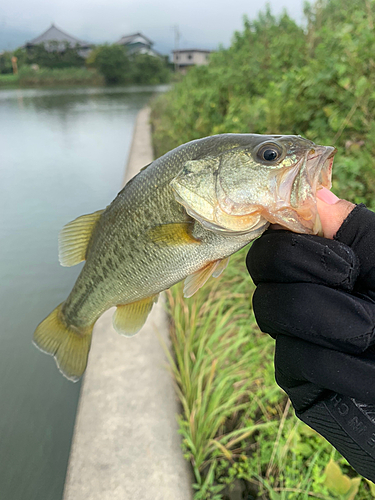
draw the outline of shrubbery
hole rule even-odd
[[[20,86],[52,86],[57,84],[60,85],[103,85],[103,78],[96,70],[89,70],[85,67],[79,68],[74,67],[57,69],[41,68],[37,71],[36,71],[26,65],[20,69],[18,76],[18,82]]]
[[[97,46],[87,60],[87,65],[97,68],[99,72],[103,75],[107,84],[122,83],[147,84],[155,84],[164,83],[168,81],[171,72],[165,59],[145,54],[129,54],[123,46],[117,44]]]
[[[337,194],[375,209],[375,2],[367,0],[320,0],[314,5],[306,7],[306,29],[301,27],[285,14],[277,18],[268,10],[254,21],[245,19],[243,32],[235,34],[231,47],[211,55],[209,65],[191,69],[183,80],[152,104],[153,137],[157,157],[184,142],[217,133],[250,133],[300,134],[321,144],[334,145],[339,149],[334,165],[333,188]],[[375,486],[357,476],[344,459],[323,438],[296,419],[284,393],[275,384],[273,370],[273,340],[257,328],[251,308],[251,296],[254,289],[244,265],[245,250],[235,255],[220,281],[212,280],[187,301],[183,299],[181,286],[174,287],[168,295],[172,322],[172,342],[174,357],[170,359],[183,409],[179,424],[185,455],[193,467],[195,478],[195,500],[228,500],[234,498],[260,498],[264,500],[300,500],[315,499],[368,500],[375,497]]]
[[[106,45],[99,46],[94,49],[89,56],[87,62],[88,66],[95,67],[104,76],[106,83],[110,84],[117,83],[124,83],[129,72],[130,68],[130,62],[126,50],[123,46],[114,44],[115,45],[110,45],[106,44]]]
[[[59,76],[63,76],[67,84],[70,79],[65,77],[64,73],[59,74],[57,70],[65,70],[70,71],[72,76],[77,69],[77,78],[72,78],[76,84],[95,83],[102,83],[104,78],[106,84],[145,84],[152,85],[169,82],[171,70],[166,57],[137,53],[129,55],[125,47],[117,44],[97,46],[86,60],[79,55],[79,47],[70,47],[67,43],[63,51],[57,42],[51,42],[48,51],[42,43],[28,49],[20,48],[13,52],[5,52],[0,55],[0,74],[11,74],[13,70],[11,60],[12,56],[17,57],[17,63],[22,75],[27,74],[30,81],[42,84],[64,83]],[[102,78],[91,78],[87,68],[98,71]],[[54,83],[53,74],[45,70],[54,71],[59,78]],[[22,77],[15,79],[21,83],[27,81]],[[44,82],[43,76],[48,76],[48,83]],[[79,74],[83,75],[83,79],[78,78]]]
[[[174,357],[170,356],[171,369],[175,377],[183,412],[179,419],[184,455],[191,462],[194,473],[194,500],[231,500],[235,499],[262,500],[370,500],[375,498],[375,486],[356,475],[345,459],[322,437],[295,417],[293,409],[282,390],[275,384],[273,363],[274,343],[272,338],[260,332],[251,309],[251,296],[255,288],[250,279],[244,263],[247,249],[243,249],[232,257],[228,267],[219,279],[212,279],[189,300],[184,299],[181,283],[168,291],[169,309],[172,317],[171,338]]]
[[[11,59],[12,55],[11,52],[4,52],[0,54],[0,74],[9,74],[13,72],[13,69]]]
[[[18,49],[13,53],[17,57],[19,66],[31,65],[35,64],[43,68],[58,69],[77,67],[83,67],[85,64],[85,59],[79,55],[79,46],[75,47],[71,47],[67,42],[62,48],[61,43],[52,41],[50,41],[48,51],[44,44],[39,44],[27,49]]]
[[[168,82],[170,78],[171,74],[167,57],[157,57],[146,54],[135,54],[131,60],[131,66],[130,81],[135,84],[149,84],[154,85]]]
[[[375,3],[364,0],[319,0],[315,5],[306,7],[307,29],[302,29],[286,14],[276,17],[268,10],[254,21],[245,19],[244,30],[235,34],[231,47],[211,55],[210,65],[192,68],[181,83],[175,85],[172,91],[160,97],[153,107],[154,141],[158,156],[181,143],[197,138],[219,133],[248,133],[300,134],[319,143],[334,145],[339,149],[334,168],[334,190],[341,196],[356,202],[366,202],[370,208],[375,208],[375,177],[373,173],[375,165]]]

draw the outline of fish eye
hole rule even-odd
[[[260,160],[268,162],[273,162],[280,158],[282,154],[282,150],[278,145],[274,144],[266,144],[262,146],[261,146],[257,153],[257,155],[260,159]]]

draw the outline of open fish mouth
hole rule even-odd
[[[334,158],[335,153],[336,155],[337,149],[330,147],[328,152],[323,158],[323,163],[319,178],[319,183],[318,188],[323,187],[328,188],[326,189],[331,189],[332,185],[332,169]]]
[[[331,190],[332,184],[332,169],[335,153],[336,155],[337,149],[330,146],[318,146],[310,151],[307,160],[308,162],[312,160],[318,159],[317,167],[316,169],[319,173],[318,182],[316,186],[317,190],[324,187]]]
[[[305,178],[306,181],[305,186],[309,185],[308,194],[305,193],[306,197],[304,201],[300,200],[301,204],[296,210],[301,222],[310,231],[315,234],[323,235],[321,223],[316,204],[316,195],[317,191],[323,188],[331,189],[332,185],[332,170],[334,157],[338,149],[330,146],[314,146],[309,152],[305,161],[306,168],[305,173],[307,178]]]
[[[272,210],[272,205],[263,216],[273,224],[278,224],[290,230],[297,232],[323,235],[322,226],[317,208],[316,197],[316,192],[324,187],[330,189],[334,156],[337,150],[333,147],[329,146],[322,146],[311,144],[311,146],[300,160],[295,166],[298,170],[292,181],[293,172],[291,175],[284,175],[283,181],[279,183],[279,202],[276,210]]]

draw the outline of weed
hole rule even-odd
[[[343,458],[336,458],[335,466],[327,467],[338,454],[325,439],[297,419],[284,393],[275,383],[273,369],[273,340],[257,328],[251,306],[251,298],[254,288],[244,265],[245,248],[232,257],[227,269],[219,279],[212,279],[190,299],[184,299],[181,284],[174,287],[168,294],[169,311],[173,319],[171,327],[172,352],[169,356],[170,367],[175,379],[177,392],[184,412],[178,418],[184,454],[192,465],[195,478],[195,500],[215,500],[230,499],[230,491],[239,480],[243,481],[248,491],[255,492],[263,500],[349,499],[348,492],[357,494],[356,499],[364,500],[372,498],[368,484],[355,477],[355,473]],[[332,471],[345,483],[335,491],[330,482]]]

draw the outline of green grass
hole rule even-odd
[[[72,68],[56,69],[40,68],[37,72],[28,67],[22,67],[17,75],[6,74],[4,75],[0,75],[0,86],[13,85],[17,85],[22,87],[45,86],[76,85],[104,85],[104,78],[94,70],[83,68]]]
[[[19,80],[19,79],[18,75],[8,74],[0,74],[0,87],[5,86],[14,86],[18,84]]]
[[[86,68],[75,68],[53,69],[42,68],[37,71],[34,71],[29,68],[22,68],[19,73],[19,82],[21,86],[39,86],[46,85],[44,86],[59,85],[72,85],[103,84],[104,82],[103,78],[94,70],[90,70]]]
[[[258,330],[251,308],[251,298],[254,287],[246,271],[244,262],[245,250],[231,257],[231,262],[220,278],[212,279],[190,299],[183,299],[181,284],[168,291],[169,310],[172,317],[171,335],[173,351],[169,358],[183,412],[179,417],[179,426],[183,441],[184,456],[192,463],[195,480],[195,500],[219,500],[231,498],[231,488],[240,487],[249,495],[266,500],[305,500],[313,498],[326,500],[334,498],[349,500],[356,499],[363,500],[372,498],[367,482],[356,479],[350,494],[340,494],[326,482],[331,473],[327,467],[332,457],[339,466],[341,471],[355,477],[355,473],[343,458],[320,436],[297,419],[284,393],[275,383],[273,369],[273,340]]]

